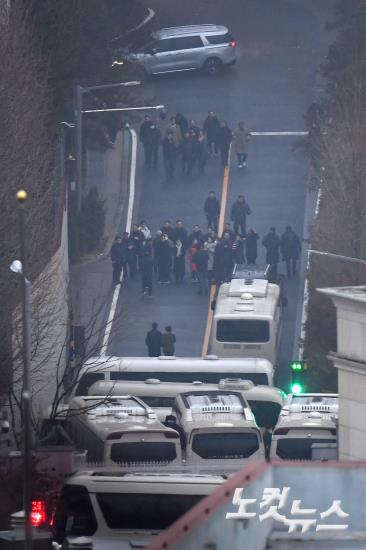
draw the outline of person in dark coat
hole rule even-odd
[[[160,239],[157,243],[155,248],[156,254],[156,258],[158,269],[158,279],[159,283],[170,283],[170,270],[172,251],[169,240],[167,236],[163,234]]]
[[[274,277],[277,273],[277,267],[279,259],[280,242],[280,238],[276,233],[276,228],[272,226],[269,231],[267,235],[263,238],[262,243],[266,250],[266,261],[270,266],[271,270],[270,275]]]
[[[122,270],[124,257],[124,253],[121,236],[116,236],[110,252],[110,257],[112,262],[113,272],[113,284],[116,285],[120,283],[121,272]]]
[[[212,229],[217,230],[220,211],[220,204],[216,196],[214,191],[210,191],[205,201],[204,206],[204,211],[206,215],[207,221],[207,227]]]
[[[243,264],[244,262],[244,244],[243,239],[238,233],[232,243],[232,248],[233,262],[237,264]]]
[[[255,265],[256,264],[257,254],[257,242],[259,239],[259,235],[253,230],[255,229],[250,229],[246,236],[245,241],[245,246],[246,262],[251,265]]]
[[[203,130],[206,136],[207,142],[208,151],[211,156],[218,156],[219,151],[218,146],[218,137],[220,129],[220,125],[219,121],[215,115],[213,111],[209,111],[203,125]]]
[[[132,256],[132,260],[134,264],[135,271],[140,270],[140,265],[139,261],[142,247],[145,237],[143,233],[139,228],[138,224],[133,224],[131,233],[130,234],[130,239],[133,244]]]
[[[162,336],[162,343],[163,351],[165,356],[174,356],[175,354],[175,348],[176,338],[173,332],[172,331],[172,327],[168,325],[168,326],[165,327],[165,331]]]
[[[152,325],[152,329],[146,334],[145,342],[148,348],[148,357],[158,357],[161,355],[162,341],[162,333],[158,329],[158,325],[155,321]]]
[[[172,233],[172,238],[173,242],[175,242],[179,239],[182,243],[185,250],[187,249],[188,245],[188,234],[186,229],[185,228],[182,220],[176,220],[176,225]]]
[[[178,284],[182,283],[184,278],[185,272],[185,251],[182,242],[178,239],[175,243],[173,250],[173,267],[176,283]]]
[[[156,168],[158,161],[158,154],[159,148],[161,141],[161,133],[158,127],[152,122],[151,122],[144,132],[144,141],[145,159],[145,163],[148,168],[152,167]]]
[[[139,134],[140,140],[143,146],[145,155],[145,163],[147,166],[147,159],[146,140],[148,131],[152,123],[151,117],[149,115],[145,115],[144,120],[140,127]]]
[[[152,238],[148,237],[143,243],[140,254],[140,268],[141,274],[142,294],[146,296],[147,294],[150,298],[152,295],[152,286],[153,268],[154,262],[153,257],[153,253]]]
[[[174,174],[177,156],[178,156],[178,149],[174,141],[173,134],[169,132],[163,141],[162,145],[163,149],[163,154],[165,171],[166,175],[166,182],[171,183],[174,178]]]
[[[170,220],[165,220],[160,230],[163,233],[161,234],[165,234],[169,237],[168,238],[172,240],[173,236],[174,229]]]
[[[188,244],[191,246],[195,240],[197,241],[200,246],[203,242],[203,235],[199,225],[194,225],[191,233],[189,236],[188,240]]]
[[[183,136],[187,133],[189,125],[187,118],[181,113],[179,112],[174,116],[176,123],[180,128],[182,136]]]
[[[197,140],[196,149],[197,162],[198,170],[198,175],[200,176],[204,174],[205,168],[207,161],[208,154],[207,150],[206,141],[205,137],[202,131],[201,131],[199,136]]]
[[[181,149],[181,153],[182,171],[183,175],[188,175],[188,170],[191,162],[192,150],[192,141],[188,132],[186,132],[183,136],[180,149]]]
[[[232,133],[227,125],[226,121],[221,121],[217,139],[218,145],[220,151],[222,164],[224,167],[228,165],[228,160],[229,150],[232,139]]]
[[[182,170],[184,174],[190,177],[195,166],[198,160],[198,140],[194,132],[188,132],[182,141],[181,147],[182,155]]]
[[[198,139],[199,136],[201,131],[200,127],[198,125],[195,120],[191,120],[189,124],[188,132],[191,134],[192,134]]]
[[[136,265],[136,260],[134,252],[134,243],[130,237],[128,232],[124,232],[122,236],[123,260],[123,276],[126,281],[128,278],[135,279],[137,270]]]
[[[233,264],[231,242],[229,233],[225,232],[221,241],[217,244],[214,255],[214,263],[213,267],[215,279],[218,284],[230,281],[232,273]]]
[[[196,266],[196,271],[198,279],[198,294],[202,296],[203,292],[206,296],[208,293],[208,273],[209,253],[207,248],[199,246],[196,252],[193,257],[193,261]]]
[[[287,276],[289,277],[296,274],[296,263],[300,256],[301,248],[301,243],[299,238],[296,233],[292,230],[291,226],[287,226],[284,233],[281,237],[280,247],[283,259],[286,263]]]
[[[227,222],[224,225],[224,227],[222,235],[224,236],[225,233],[228,233],[230,240],[233,241],[235,236],[233,229],[232,231],[231,223]]]
[[[251,214],[251,210],[243,195],[239,195],[237,199],[234,203],[231,210],[231,219],[234,223],[233,229],[235,234],[239,234],[239,228],[243,237],[245,237],[246,231],[246,217]]]

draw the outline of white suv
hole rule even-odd
[[[171,72],[201,69],[208,75],[216,75],[226,65],[233,65],[236,61],[236,43],[230,34],[227,28],[223,26],[207,24],[179,27],[166,28],[151,33],[148,43],[127,55],[126,59],[140,63],[148,75]]]
[[[91,537],[94,550],[120,550],[145,547],[157,533],[168,527],[200,501],[216,489],[225,481],[225,477],[220,475],[200,475],[180,473],[120,473],[84,471],[71,477],[64,485],[56,508],[53,527],[55,541],[63,543],[77,537]]]

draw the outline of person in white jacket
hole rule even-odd
[[[151,237],[151,232],[149,228],[147,226],[145,221],[141,221],[139,225],[139,230],[143,233],[145,240],[152,238]]]

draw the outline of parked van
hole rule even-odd
[[[258,459],[264,457],[264,449],[260,431],[255,421],[254,416],[241,392],[220,390],[208,392],[196,391],[178,395],[175,401],[172,412],[172,419],[183,429],[185,442],[182,446],[185,453],[187,464],[217,463],[219,467],[223,461],[236,462],[239,468],[246,459]]]
[[[281,412],[272,436],[270,454],[271,458],[306,460],[337,458],[337,430],[338,408],[338,394],[305,394],[289,395]]]
[[[219,73],[224,66],[233,65],[236,61],[236,43],[226,27],[219,25],[205,24],[166,28],[155,31],[151,34],[150,39],[144,44],[125,55],[125,59],[139,63],[148,75],[180,71],[187,71],[201,69],[210,76]]]
[[[181,452],[179,434],[161,423],[152,409],[139,399],[125,394],[124,396],[86,396],[73,398],[70,403],[66,419],[69,433],[81,451],[87,450],[87,461],[93,463],[101,463],[107,466],[119,464],[143,463],[172,463],[181,464]]]
[[[68,479],[62,489],[57,505],[53,524],[54,540],[61,544],[78,537],[91,537],[94,550],[104,550],[108,549],[123,550],[134,548],[145,548],[157,533],[167,528],[191,508],[216,489],[225,481],[225,477],[220,475],[203,475],[141,472],[140,473],[84,471],[74,475]]]
[[[273,428],[277,422],[279,414],[284,403],[285,395],[279,388],[259,385],[254,385],[252,381],[238,378],[233,379],[227,378],[220,380],[218,384],[205,384],[199,381],[188,383],[163,382],[156,378],[150,378],[143,381],[105,381],[97,382],[90,387],[89,395],[133,395],[143,400],[149,407],[153,408],[159,420],[163,421],[167,415],[171,414],[175,398],[179,394],[198,390],[203,392],[210,391],[217,391],[218,389],[233,390],[242,392],[254,415],[258,426],[262,427]]]
[[[255,384],[273,386],[273,367],[267,359],[247,358],[219,358],[215,356],[207,356],[203,358],[196,358],[162,356],[157,358],[143,357],[93,357],[88,359],[81,368],[76,382],[72,392],[75,396],[87,395],[90,387],[97,381],[143,381],[152,377],[156,378],[163,382],[191,383],[197,381],[216,384],[223,378],[240,378],[251,381]]]

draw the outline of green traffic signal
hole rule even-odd
[[[292,384],[291,389],[291,393],[295,394],[299,394],[302,393],[303,389],[300,383],[295,382],[295,383]]]
[[[299,361],[293,361],[291,364],[291,369],[294,371],[302,371],[304,368],[303,362]]]

